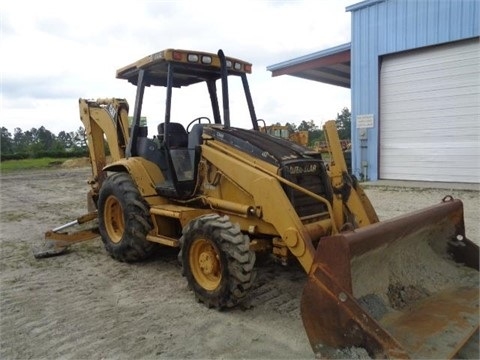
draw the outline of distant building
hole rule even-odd
[[[352,18],[352,42],[266,67],[274,76],[290,75],[344,87],[351,88],[353,172],[358,176],[372,180],[380,179],[480,183],[480,0],[368,0],[346,7]]]

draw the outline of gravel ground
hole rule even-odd
[[[0,359],[126,359],[181,358],[204,359],[305,359],[314,358],[299,315],[299,300],[307,277],[298,266],[267,265],[259,267],[256,283],[251,295],[251,308],[219,312],[208,309],[194,301],[194,295],[188,290],[177,263],[175,251],[168,250],[160,257],[144,263],[132,264],[119,263],[107,256],[99,239],[74,246],[67,255],[35,261],[31,252],[31,246],[42,238],[45,231],[74,219],[85,212],[88,168],[60,169],[1,174],[0,262]],[[479,243],[479,192],[435,189],[423,189],[377,186],[367,186],[366,191],[381,219],[386,219],[437,203],[447,194],[464,201],[467,236]]]

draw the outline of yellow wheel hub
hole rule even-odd
[[[219,286],[221,279],[221,266],[219,253],[211,241],[204,239],[195,239],[191,247],[189,254],[189,262],[192,273],[195,279],[200,286],[207,290],[214,290]]]
[[[115,243],[119,243],[121,241],[125,228],[122,206],[116,197],[111,194],[107,199],[105,203],[104,212],[104,221],[106,230],[111,241]]]

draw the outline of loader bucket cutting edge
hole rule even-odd
[[[473,347],[477,353],[466,356],[478,359],[479,297],[479,271],[478,261],[479,247],[464,236],[463,205],[460,200],[450,200],[434,206],[346,233],[322,238],[319,243],[307,283],[304,289],[301,302],[302,318],[306,332],[314,352],[319,356],[335,357],[335,351],[341,349],[364,348],[372,357],[405,358],[454,358],[468,343],[477,342]]]

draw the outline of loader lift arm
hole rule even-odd
[[[353,222],[353,228],[362,227],[375,223],[379,221],[378,217],[370,201],[355,179],[353,175],[349,174],[343,153],[343,151],[334,120],[329,120],[323,126],[326,139],[328,151],[331,159],[330,168],[330,177],[335,196],[333,203],[335,222],[338,224],[346,224],[345,216],[351,215]]]

